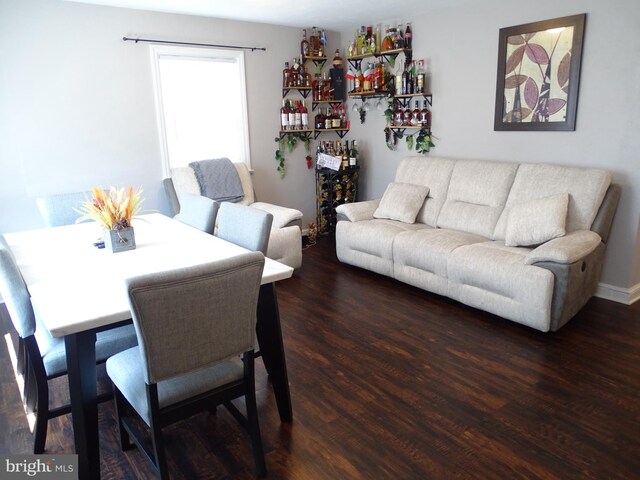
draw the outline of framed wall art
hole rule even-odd
[[[575,129],[582,51],[586,14],[571,16],[500,29],[499,40],[496,97],[494,130],[507,130],[566,131]]]

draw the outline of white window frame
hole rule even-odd
[[[251,164],[248,117],[247,109],[246,86],[244,56],[244,51],[209,48],[204,48],[158,45],[150,45],[150,51],[158,127],[162,163],[164,178],[170,178],[170,164],[165,122],[165,118],[162,97],[162,86],[159,63],[161,57],[172,56],[187,58],[197,58],[233,60],[237,63],[239,71],[241,105],[239,107],[243,126],[241,159],[251,171]]]

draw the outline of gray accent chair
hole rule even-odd
[[[24,368],[26,375],[25,387],[28,391],[27,398],[27,407],[36,413],[34,448],[34,454],[44,453],[48,420],[71,412],[70,404],[51,409],[49,404],[48,380],[65,375],[67,371],[66,354],[64,339],[53,337],[35,314],[27,287],[13,255],[4,237],[0,234],[0,290],[13,324],[23,345],[26,362]],[[96,363],[103,362],[112,355],[135,346],[137,342],[133,325],[127,325],[97,333],[96,348]],[[109,399],[110,395],[100,397],[101,401]]]
[[[213,235],[215,226],[217,213],[219,208],[219,203],[209,198],[200,195],[184,194],[182,198],[180,213],[173,217],[179,221],[200,230]]]
[[[262,252],[265,256],[268,249],[270,234],[273,218],[272,214],[250,207],[234,203],[224,202],[219,208],[217,236],[225,240],[253,251],[257,251]]]
[[[121,449],[131,448],[131,439],[152,463],[161,479],[169,478],[162,428],[202,411],[210,411],[222,403],[250,434],[257,475],[265,476],[266,469],[256,407],[253,348],[255,336],[257,303],[265,256],[258,252],[249,252],[239,256],[203,265],[135,277],[126,281],[131,311],[139,342],[139,346],[116,355],[107,361],[107,372],[114,385]],[[136,413],[150,428],[152,448],[141,441],[143,431],[133,419]],[[247,413],[245,417],[230,401],[244,396]]]
[[[90,190],[85,192],[72,192],[68,193],[37,197],[36,202],[41,215],[47,227],[53,227],[73,224],[81,215],[74,210],[87,200],[93,198],[93,194]]]

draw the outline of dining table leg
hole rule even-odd
[[[86,331],[65,336],[65,343],[72,418],[76,454],[78,454],[78,476],[80,480],[100,478],[100,465],[97,398],[97,376],[95,358],[95,351],[96,333],[92,331]]]
[[[262,358],[272,383],[281,422],[292,422],[292,409],[284,349],[276,292],[274,283],[261,285],[258,300],[256,333]]]

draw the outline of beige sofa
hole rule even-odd
[[[274,215],[267,253],[268,257],[297,269],[302,265],[302,238],[301,234],[302,222],[302,214],[299,210],[256,201],[251,175],[245,163],[234,163],[240,178],[244,194],[243,200],[239,203],[263,210]],[[171,168],[171,177],[163,180],[164,185],[172,215],[178,214],[180,210],[180,195],[185,194],[200,195],[200,188],[193,169],[184,166],[184,168]]]
[[[382,274],[542,331],[557,330],[578,312],[596,290],[601,271],[606,242],[620,194],[619,186],[612,184],[610,173],[600,170],[549,165],[450,159],[430,157],[407,157],[398,165],[395,179],[381,199],[342,205],[337,209],[336,250],[340,261]]]

